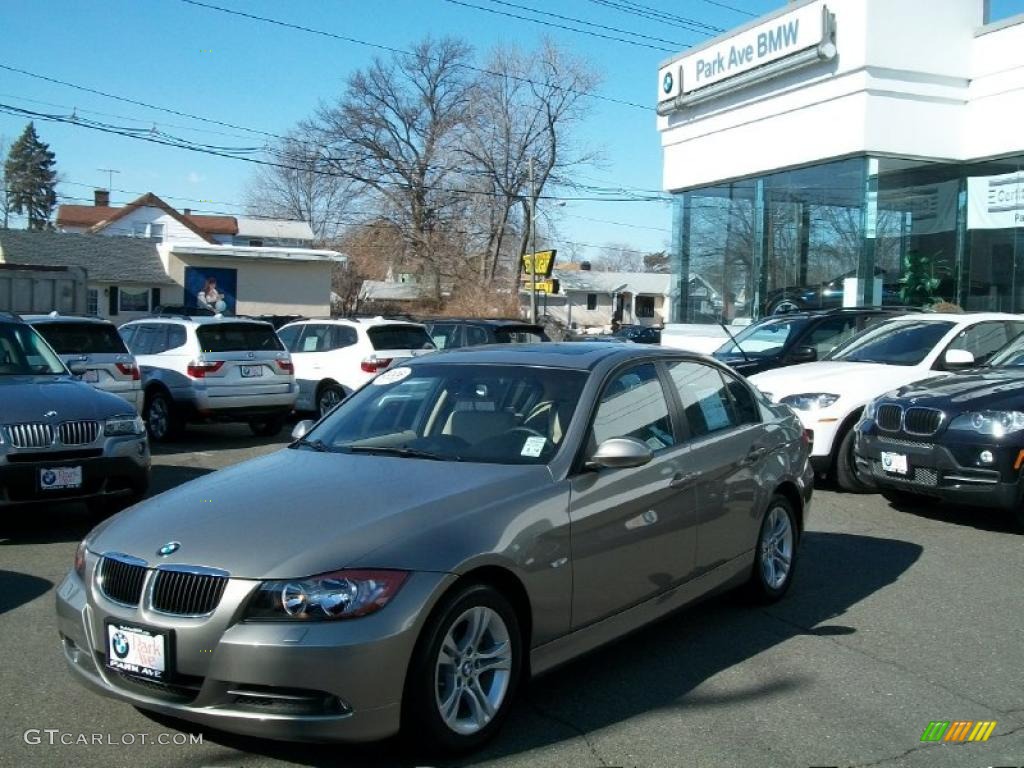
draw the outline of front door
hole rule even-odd
[[[588,456],[605,440],[614,437],[635,437],[654,451],[653,461],[638,468],[588,470],[571,480],[570,511],[574,578],[573,627],[582,627],[665,591],[690,577],[694,569],[697,519],[695,487],[678,488],[681,459],[686,450],[680,443],[677,427],[673,422],[657,364],[642,362],[616,372],[607,383],[599,401],[587,445]]]

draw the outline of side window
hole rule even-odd
[[[486,330],[478,326],[470,325],[466,325],[464,329],[466,341],[466,346],[484,345],[489,343],[489,339]]]
[[[332,350],[348,347],[356,344],[358,339],[357,333],[355,329],[346,325],[334,325],[332,328],[330,346]]]
[[[740,418],[718,369],[707,365],[686,361],[671,363],[669,369],[671,378],[679,394],[691,433],[696,437],[702,436],[737,426],[740,422]]]
[[[429,327],[428,331],[438,349],[449,349],[459,346],[458,339],[458,326],[449,323],[443,324],[435,324]]]
[[[155,354],[159,351],[158,346],[159,343],[158,336],[164,336],[162,325],[148,323],[141,325],[135,326],[135,332],[129,346],[131,352],[136,355],[144,355]]]
[[[118,329],[120,335],[131,351],[132,348],[132,338],[134,337],[136,330],[136,326],[123,326]]]
[[[739,424],[755,424],[761,422],[760,409],[748,385],[739,379],[726,373],[719,371],[726,384],[727,390],[732,399],[734,410]]]
[[[951,343],[947,349],[965,350],[974,355],[975,362],[979,364],[986,362],[992,355],[1004,346],[1016,335],[1010,326],[1018,325],[996,321],[979,323],[962,331]]]
[[[329,339],[331,326],[320,324],[307,324],[304,328],[301,338],[295,351],[304,353],[311,352],[321,352],[329,350]]]
[[[169,348],[168,333],[172,326],[168,324],[156,324],[152,343],[153,347],[151,354],[158,354],[164,352]]]
[[[167,325],[167,332],[166,349],[176,349],[185,345],[187,340],[186,332],[184,326],[174,325]]]
[[[278,335],[287,350],[294,352],[296,349],[296,345],[303,326],[299,325],[292,325],[279,330]]]
[[[819,361],[837,346],[857,333],[856,324],[856,319],[852,317],[836,317],[819,322],[800,342],[800,346],[811,346],[816,350]]]
[[[634,437],[655,451],[674,445],[676,441],[673,432],[665,394],[654,364],[644,363],[627,369],[615,375],[605,388],[598,406],[592,429],[592,447],[596,448],[602,441],[615,437]]]

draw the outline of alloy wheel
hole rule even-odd
[[[333,387],[328,387],[321,392],[318,403],[320,416],[324,416],[343,400],[343,395],[341,391]]]
[[[512,658],[512,641],[508,628],[499,613],[487,606],[475,606],[462,613],[450,626],[441,645],[435,665],[435,702],[442,719],[451,730],[461,735],[473,735],[486,727],[501,707],[508,692],[511,680]]]
[[[158,440],[166,436],[168,430],[169,416],[167,404],[161,396],[155,396],[152,400],[149,407],[147,420],[151,435]]]
[[[760,548],[760,562],[763,578],[766,585],[776,590],[784,585],[789,576],[792,562],[794,538],[790,517],[786,509],[780,506],[771,508],[766,520]]]

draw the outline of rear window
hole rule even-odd
[[[40,323],[35,327],[58,354],[66,355],[75,354],[97,354],[106,353],[123,354],[128,352],[124,342],[113,325],[98,323],[54,322],[56,323]]]
[[[525,326],[504,326],[495,328],[495,338],[498,343],[527,343],[542,342],[548,340],[542,330],[533,327]]]
[[[269,351],[283,351],[284,347],[271,325],[262,324],[232,323],[219,323],[199,327],[196,332],[201,348],[204,352]]]
[[[374,350],[394,350],[409,349],[413,350],[428,349],[434,349],[435,345],[423,327],[411,325],[388,324],[369,328],[367,332]]]

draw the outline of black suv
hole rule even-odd
[[[501,343],[529,343],[550,341],[542,325],[511,319],[464,319],[447,318],[443,319],[426,319],[419,321],[424,324],[438,349],[445,349]]]
[[[829,310],[790,312],[780,316],[770,316],[746,327],[713,353],[714,358],[726,363],[745,376],[776,368],[819,360],[835,347],[873,324],[900,314],[917,310],[906,308],[861,307]]]

